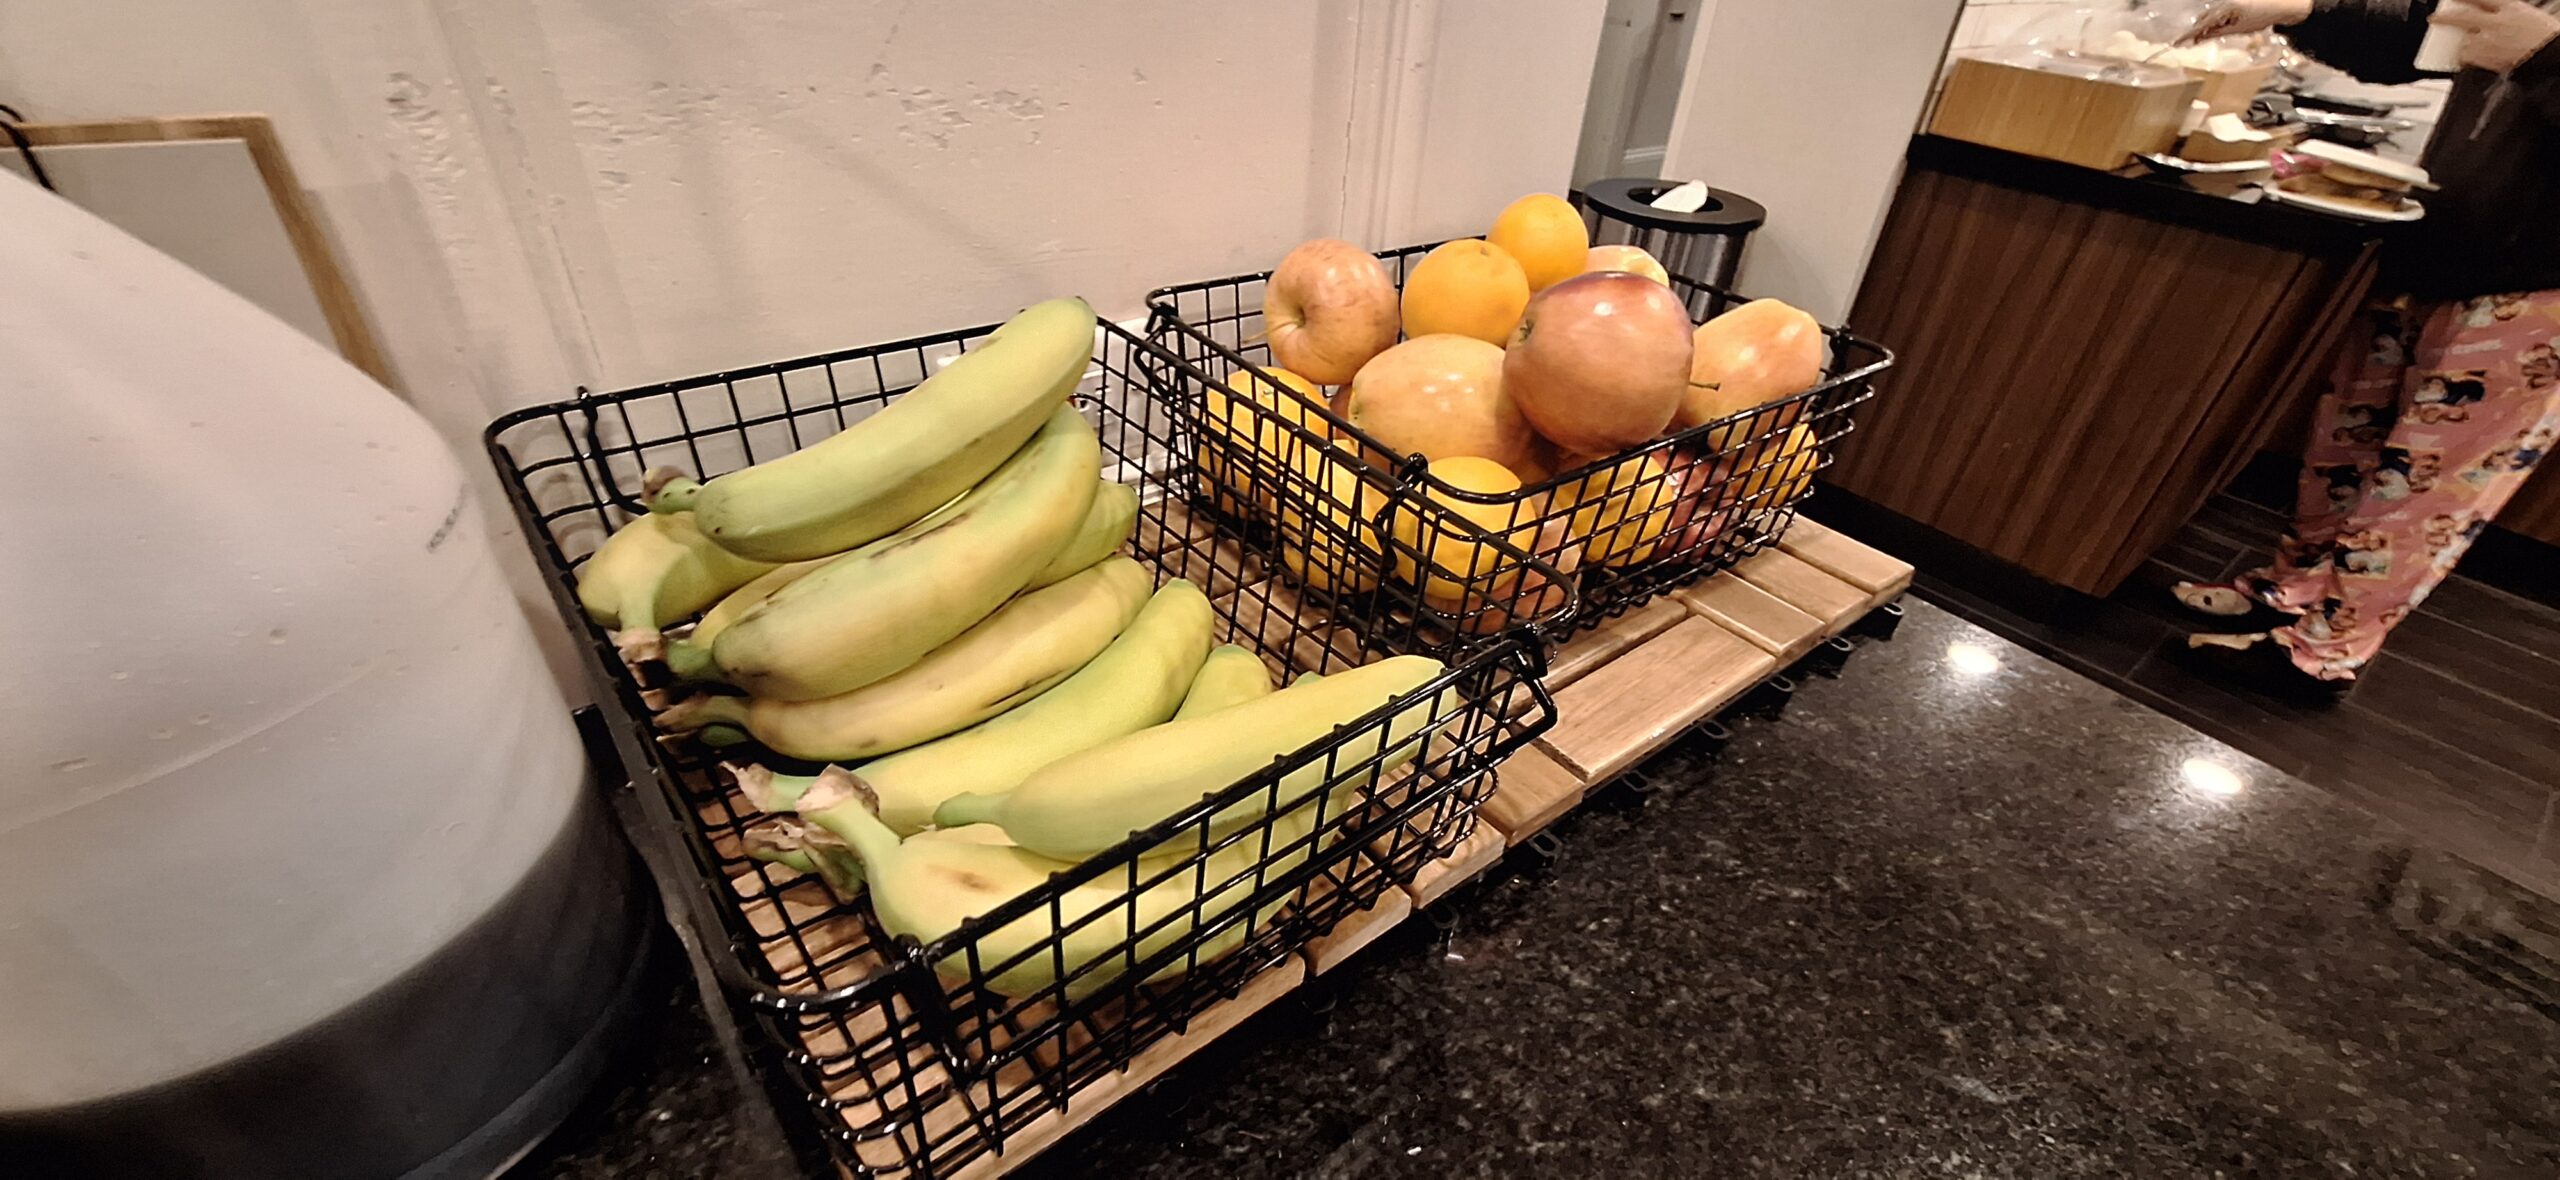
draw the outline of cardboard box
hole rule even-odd
[[[2229,113],[2243,113],[2266,86],[2273,74],[2273,65],[2234,71],[2224,71],[2187,68],[2186,73],[2203,86],[2197,99],[2207,104],[2207,116]]]
[[[2186,137],[2177,153],[2182,158],[2200,163],[2218,163],[2266,160],[2273,151],[2289,146],[2300,139],[2304,129],[2297,125],[2267,129],[2271,137],[2263,141],[2223,141],[2201,130]]]
[[[2173,70],[2132,66],[2109,59],[2043,58],[2020,50],[1956,58],[1929,128],[1931,134],[2109,171],[2131,165],[2138,153],[2165,151],[2178,141],[2183,121],[2204,83]]]

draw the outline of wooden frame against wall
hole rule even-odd
[[[385,386],[397,389],[386,359],[306,192],[302,189],[267,116],[254,114],[236,114],[19,124],[29,143],[37,147],[149,142],[238,139],[245,143],[342,356]]]

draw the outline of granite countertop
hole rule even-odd
[[[2269,200],[2255,188],[2195,187],[2180,177],[2160,174],[2140,165],[2117,171],[2106,171],[1927,134],[1914,137],[1906,156],[1909,165],[2045,194],[2063,200],[2119,211],[2242,239],[2311,252],[2351,251],[2394,236],[2403,226],[2354,219]]]
[[[2547,904],[2428,849],[2397,829],[1951,616],[1917,603],[1895,640],[1865,645],[1840,680],[1809,684],[1783,719],[1745,723],[1720,760],[1682,748],[1650,766],[1662,794],[1607,793],[1555,828],[1565,850],[1553,864],[1510,863],[1442,906],[1454,929],[1413,920],[1299,999],[1284,1002],[1017,1174],[1066,1177],[1291,1176],[2560,1175],[2560,922]],[[525,1168],[540,1176],[771,1176],[783,1156],[732,1125],[728,1075],[691,1005],[679,1002],[613,1089]]]

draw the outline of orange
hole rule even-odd
[[[1207,393],[1206,426],[1232,440],[1222,446],[1204,438],[1198,451],[1202,472],[1219,487],[1213,501],[1220,509],[1237,514],[1257,505],[1266,515],[1272,510],[1273,492],[1256,473],[1286,470],[1294,440],[1287,429],[1243,405],[1252,402],[1273,411],[1277,418],[1325,437],[1330,426],[1313,408],[1323,395],[1312,381],[1284,369],[1264,369],[1278,386],[1257,379],[1251,369],[1239,368],[1224,387],[1212,387]]]
[[[1442,508],[1437,512],[1398,511],[1394,519],[1397,552],[1393,555],[1398,578],[1419,585],[1426,598],[1439,601],[1464,600],[1471,592],[1500,594],[1509,587],[1482,584],[1489,581],[1509,582],[1504,567],[1517,563],[1481,541],[1497,535],[1525,552],[1535,540],[1536,511],[1525,504],[1507,498],[1522,487],[1515,474],[1492,460],[1476,457],[1459,457],[1430,461],[1429,473],[1440,482],[1460,491],[1498,499],[1480,504],[1432,488],[1428,496]],[[1427,577],[1420,567],[1426,560],[1430,567]]]
[[[1589,238],[1582,217],[1564,198],[1541,192],[1520,198],[1501,212],[1486,240],[1510,254],[1521,265],[1533,293],[1582,272],[1588,262]]]
[[[1402,293],[1403,330],[1409,339],[1444,333],[1470,337],[1499,347],[1508,344],[1532,293],[1523,267],[1500,247],[1474,238],[1445,243],[1431,251],[1407,276]]]

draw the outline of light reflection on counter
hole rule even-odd
[[[2250,783],[2247,776],[2219,762],[2203,757],[2190,757],[2181,764],[2180,773],[2187,786],[2196,793],[2213,799],[2229,799],[2243,792]]]
[[[2002,665],[1998,655],[1987,646],[1969,641],[1954,641],[1947,646],[1946,655],[1948,663],[1956,672],[1966,676],[1985,676],[1999,671]]]

